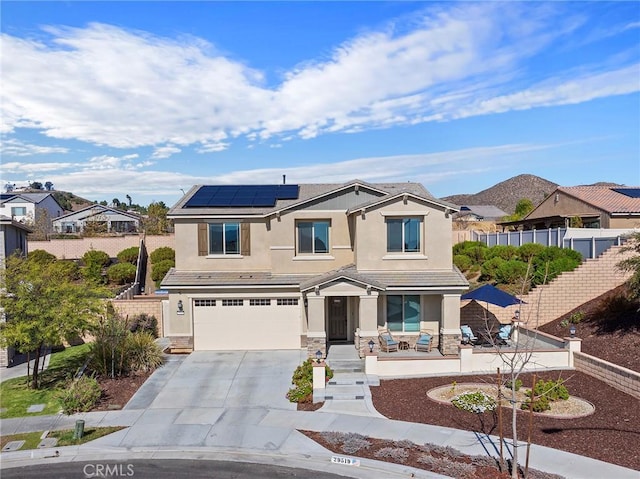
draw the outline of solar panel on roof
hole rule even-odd
[[[273,207],[278,199],[297,199],[299,195],[299,189],[298,185],[208,185],[200,187],[184,205],[185,208],[211,207],[225,207],[229,206],[242,207]]]
[[[612,188],[612,190],[629,197],[634,198],[640,198],[640,188]]]

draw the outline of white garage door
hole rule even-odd
[[[301,347],[300,339],[301,331],[300,306],[297,298],[286,298],[274,299],[266,298],[244,299],[197,299],[193,300],[194,350],[234,350],[297,349]]]

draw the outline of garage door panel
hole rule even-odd
[[[242,349],[253,350],[276,349],[299,349],[301,332],[300,307],[296,305],[278,306],[249,306],[249,301],[245,300],[243,306],[222,306],[219,300],[215,306],[205,307],[194,307],[194,350],[235,350]]]

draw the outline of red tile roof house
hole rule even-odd
[[[395,183],[371,184],[356,180],[341,184],[194,186],[167,214],[175,223],[176,265],[162,281],[162,288],[169,292],[168,312],[164,321],[164,336],[170,338],[173,347],[197,350],[290,349],[306,348],[311,358],[319,349],[325,356],[330,343],[351,343],[363,357],[371,339],[378,345],[378,327],[387,326],[399,339],[416,339],[421,328],[433,330],[438,349],[445,355],[457,355],[460,342],[460,296],[468,287],[468,282],[452,263],[452,213],[459,211],[456,206],[435,198],[419,183]]]
[[[570,226],[572,218],[579,218],[585,228],[628,229],[640,227],[640,187],[591,185],[591,186],[559,187],[544,200],[522,220],[513,222],[498,222],[503,226],[520,226],[526,229],[543,229]]]

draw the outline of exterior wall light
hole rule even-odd
[[[372,353],[373,353],[373,349],[375,345],[374,341],[371,338],[368,343],[369,348],[369,352]]]
[[[570,336],[571,338],[575,338],[576,332],[576,328],[574,324],[572,324],[569,329]]]
[[[178,300],[177,305],[177,314],[184,314],[183,303],[183,301],[182,300]]]
[[[317,363],[320,363],[323,355],[321,351],[319,350],[317,350],[315,354]]]

